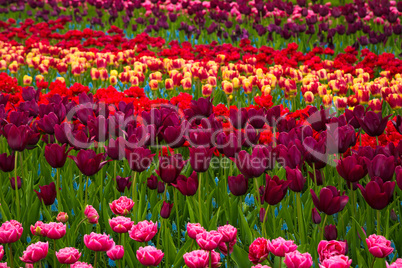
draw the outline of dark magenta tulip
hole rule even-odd
[[[152,190],[154,190],[158,188],[158,180],[156,176],[155,175],[151,175],[151,176],[147,178],[147,187]]]
[[[92,176],[96,174],[108,161],[103,161],[105,156],[103,153],[97,154],[92,150],[80,150],[77,155],[78,156],[67,156],[74,161],[81,172],[86,176]]]
[[[336,225],[326,225],[324,229],[324,238],[329,241],[334,240],[336,240],[338,235]]]
[[[236,176],[229,176],[228,179],[228,186],[231,193],[236,196],[241,196],[246,194],[248,189],[248,179],[243,176],[245,175],[242,174],[240,174]]]
[[[118,137],[115,139],[109,139],[109,141],[108,145],[104,147],[105,149],[106,154],[112,159],[115,160],[121,160],[124,158],[125,152],[125,144],[126,142],[123,137]]]
[[[287,147],[282,145],[278,145],[277,149],[278,155],[278,162],[285,167],[290,167],[288,168],[294,169],[301,164],[302,164],[302,155],[300,151],[296,145],[291,145],[288,149]]]
[[[396,181],[398,186],[402,191],[402,168],[401,166],[397,166],[399,167],[396,167],[395,171],[396,177]]]
[[[308,137],[304,139],[303,144],[303,149],[305,150],[304,155],[305,160],[310,166],[315,165],[315,169],[320,169],[326,166],[327,158],[328,160],[328,155],[326,151],[326,140],[321,138],[319,141],[316,140],[312,137]]]
[[[16,155],[12,154],[9,156],[7,156],[7,153],[2,153],[4,154],[0,154],[0,170],[4,172],[10,172],[14,170],[15,164],[15,156]]]
[[[340,176],[347,181],[352,183],[357,182],[367,175],[367,167],[365,162],[363,158],[356,156],[358,155],[353,155],[342,159],[338,161],[336,168]]]
[[[258,145],[254,147],[251,155],[244,150],[240,151],[236,158],[231,158],[236,164],[237,167],[243,175],[247,178],[252,178],[261,176],[265,171],[274,167],[275,161],[272,149],[268,147],[262,145]]]
[[[394,174],[395,168],[395,164],[393,155],[388,157],[382,154],[377,154],[371,161],[369,160],[367,161],[368,171],[370,178],[380,177],[383,181],[388,181],[392,180]]]
[[[180,191],[183,195],[188,196],[193,196],[197,191],[199,182],[198,180],[197,173],[193,171],[190,177],[187,177],[183,175],[179,175],[177,179],[175,184],[171,184]]]
[[[311,194],[313,199],[313,202],[315,206],[319,211],[323,212],[328,215],[332,215],[339,212],[343,210],[347,203],[349,199],[349,197],[344,195],[341,195],[339,191],[333,186],[328,186],[321,189],[319,199],[313,189],[310,189]]]
[[[357,185],[361,191],[363,196],[366,201],[373,209],[380,210],[384,209],[391,201],[394,192],[395,186],[395,182],[388,181],[384,182],[381,178],[375,178],[367,184],[365,188],[359,184]]]
[[[45,205],[50,206],[48,205],[52,205],[55,201],[56,197],[56,187],[54,182],[51,182],[49,185],[39,186],[40,190],[40,192],[34,190],[41,202],[43,201]]]
[[[131,170],[138,172],[142,172],[149,168],[152,162],[152,160],[155,154],[151,154],[151,150],[140,147],[135,147],[133,148],[126,148],[125,151],[125,155],[128,162]]]
[[[266,118],[265,109],[256,109],[252,108],[248,110],[248,121],[250,125],[257,129],[261,129],[265,124],[266,122]]]
[[[53,144],[47,144],[45,147],[45,151],[44,153],[46,161],[48,162],[51,167],[55,168],[59,168],[63,167],[66,161],[68,154],[68,152],[73,148],[66,150],[66,144],[65,144],[61,146],[59,144],[55,143]]]
[[[279,105],[278,105],[271,108],[266,111],[266,115],[267,123],[272,127],[276,127],[277,123],[277,120],[280,118],[281,114],[281,109]]]
[[[115,181],[116,179],[116,188],[120,193],[124,193],[125,189],[129,190],[132,184],[131,180],[130,182],[131,176],[126,177],[116,176]]]
[[[266,183],[264,197],[265,202],[266,202],[270,205],[275,205],[282,201],[282,200],[285,196],[287,192],[288,186],[289,186],[291,182],[289,181],[280,180],[278,176],[274,176],[271,178],[267,173],[266,178]]]
[[[160,215],[161,217],[166,219],[170,217],[171,211],[173,207],[173,203],[169,203],[165,201],[164,200],[161,208]]]
[[[14,191],[15,189],[15,177],[10,177],[9,181],[10,180],[11,187]],[[17,178],[17,183],[18,189],[21,189],[22,184],[22,180],[18,175]]]
[[[359,123],[362,128],[369,136],[373,137],[382,135],[387,125],[388,120],[391,115],[389,115],[383,118],[381,113],[376,113],[372,111],[367,111],[364,117],[358,118],[356,119],[360,122]]]
[[[11,149],[17,151],[22,151],[27,148],[27,147],[30,143],[30,141],[36,138],[39,138],[39,133],[34,133],[31,129],[31,128],[25,125],[22,125],[18,127],[12,124],[9,124],[4,127],[7,139],[7,141]]]
[[[89,131],[91,137],[93,137],[95,141],[100,142],[105,142],[108,138],[108,126],[109,120],[102,115],[98,115],[100,116],[94,117],[90,116],[87,123]]]
[[[185,137],[184,136],[187,131],[189,127],[189,125],[187,121],[183,121],[179,126],[167,126],[163,133],[163,137],[169,147],[173,148],[177,148],[182,147],[185,141]]]
[[[186,164],[186,161],[184,161],[181,154],[173,154],[175,155],[167,156],[163,156],[159,157],[159,164],[158,168],[155,172],[158,174],[162,181],[166,183],[174,183],[177,178]]]
[[[315,173],[315,177],[314,178],[314,173],[312,172],[308,172],[310,178],[313,182],[314,183],[318,185],[316,186],[320,186],[323,185],[323,178],[322,174],[320,170],[316,169]]]
[[[258,144],[260,136],[260,132],[253,127],[252,125],[248,124],[247,124],[244,131],[244,137],[245,141],[244,142],[244,146],[249,147],[251,147],[257,144]]]
[[[322,220],[322,219],[319,213],[315,207],[312,210],[312,220],[314,224],[320,224]]]
[[[198,147],[191,147],[189,148],[190,154],[190,163],[193,170],[197,172],[204,172],[208,170],[211,159],[215,150],[215,147],[212,148],[200,146]]]
[[[231,108],[229,111],[229,115],[230,121],[234,128],[239,129],[243,129],[248,119],[248,114],[246,109],[245,108],[235,109]]]
[[[72,125],[67,122],[65,122],[59,125],[57,123],[54,127],[54,133],[56,138],[58,142],[64,144],[68,144],[69,142],[69,138],[72,138],[73,125]]]
[[[297,192],[302,192],[304,188],[306,180],[301,172],[298,168],[293,169],[288,167],[285,167],[287,181],[291,182],[289,185],[289,187],[292,191]]]
[[[55,113],[52,112],[48,114],[43,116],[40,120],[37,121],[38,127],[39,129],[47,134],[54,134],[54,129],[55,125],[59,122],[58,118]]]
[[[186,116],[187,119],[192,121],[195,120],[195,122],[198,126],[201,122],[201,118],[208,118],[213,112],[212,98],[211,100],[208,96],[208,98],[202,98],[202,97],[195,100],[191,100],[190,108],[185,110],[184,112]]]
[[[350,147],[355,145],[357,140],[355,131],[353,127],[348,125],[336,128],[330,127],[327,128],[326,135],[327,153],[331,154],[338,153],[342,154],[346,152]]]
[[[232,132],[227,135],[225,132],[221,132],[217,135],[216,140],[216,142],[218,150],[222,153],[228,158],[232,157],[236,157],[236,156],[240,151],[242,148],[242,144],[244,143],[244,139],[241,134],[242,133],[236,132]]]
[[[398,116],[397,114],[396,119],[397,120],[393,121],[392,122],[396,130],[401,134],[402,134],[402,118],[399,114]]]

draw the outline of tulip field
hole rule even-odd
[[[402,1],[376,0],[297,1],[271,0],[0,0],[0,267],[87,268],[91,267],[238,268],[402,268]]]

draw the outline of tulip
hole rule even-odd
[[[189,268],[201,268],[208,267],[209,263],[209,259],[210,253],[212,257],[211,262],[211,267],[216,268],[220,266],[220,262],[219,264],[220,258],[219,253],[218,253],[214,251],[209,252],[204,250],[194,250],[183,255],[184,262],[188,267]]]
[[[221,241],[218,246],[219,250],[224,256],[228,256],[228,254],[232,254],[234,247],[237,241],[236,237],[233,241],[226,243]],[[229,249],[228,247],[229,245]]]
[[[287,192],[287,189],[291,182],[292,181],[286,181],[280,180],[278,176],[275,175],[272,179],[267,173],[266,178],[266,183],[264,197],[265,202],[266,202],[271,205],[275,205],[282,201]]]
[[[319,211],[323,212],[328,215],[332,215],[341,211],[344,209],[349,200],[348,196],[341,195],[339,191],[333,186],[328,186],[323,188],[322,188],[320,192],[320,198],[319,200],[317,196],[313,189],[310,189],[311,195],[313,199],[313,202],[315,206]]]
[[[23,228],[20,222],[14,220],[10,220],[3,223],[0,227],[0,243],[3,244],[8,244],[13,243],[19,240],[21,237],[23,230]]]
[[[197,173],[193,171],[190,177],[187,178],[187,177],[183,175],[179,175],[176,181],[176,184],[171,184],[180,191],[183,195],[188,196],[192,196],[197,192],[198,186],[198,180]]]
[[[274,255],[278,257],[285,257],[286,254],[292,252],[293,252],[297,249],[297,245],[291,240],[286,240],[281,237],[280,237],[276,239],[271,240],[273,241],[268,240],[268,250]]]
[[[212,158],[212,156],[215,150],[215,147],[211,148],[201,146],[199,147],[191,147],[189,148],[190,154],[190,163],[193,170],[198,173],[207,171],[209,167],[210,162]]]
[[[377,154],[371,161],[367,161],[368,171],[370,178],[374,179],[375,177],[379,177],[384,181],[388,181],[392,180],[394,174],[395,168],[395,164],[393,155],[388,157],[382,154]]]
[[[92,268],[94,267],[90,264],[82,262],[77,262],[73,264],[72,263],[71,268]]]
[[[77,155],[78,156],[67,156],[74,161],[81,172],[85,175],[89,177],[94,175],[108,162],[106,161],[101,161],[105,158],[103,153],[97,154],[92,150],[80,150]]]
[[[252,108],[248,110],[248,114],[247,115],[249,119],[249,124],[253,126],[253,127],[257,129],[261,129],[265,124],[266,122],[266,118],[265,109],[259,109],[257,110],[253,108]]]
[[[11,187],[14,191],[15,189],[15,177],[10,177],[9,181],[10,180]],[[18,189],[21,189],[22,185],[22,181],[21,177],[17,176],[17,185]]]
[[[344,158],[338,161],[336,168],[340,176],[347,181],[351,183],[353,183],[357,182],[366,176],[368,171],[367,170],[367,166],[364,161],[364,159],[360,158],[356,155],[352,155]]]
[[[240,174],[236,176],[229,176],[228,179],[228,186],[231,193],[236,196],[241,196],[246,194],[248,189],[248,179],[243,176],[245,175]]]
[[[136,255],[137,258],[140,263],[145,266],[153,266],[155,267],[159,265],[163,258],[164,254],[162,251],[152,246],[148,246],[144,247],[141,247],[137,250]]]
[[[259,264],[251,267],[252,268],[272,268],[266,265],[263,265]]]
[[[200,124],[202,116],[203,117],[208,118],[213,112],[213,108],[212,101],[209,97],[207,98],[202,98],[202,97],[195,100],[191,100],[190,109],[188,109],[184,111],[186,115],[190,118],[196,117],[195,118],[195,122],[198,126]]]
[[[109,204],[110,208],[114,214],[124,216],[130,213],[130,211],[133,207],[134,205],[134,201],[133,203],[132,199],[128,198],[125,196],[121,196],[119,199],[115,200],[111,203]]]
[[[394,250],[391,246],[391,241],[388,240],[384,237],[380,235],[376,235],[374,234],[369,236],[366,240],[366,241],[369,251],[374,257],[379,258],[384,258],[391,254]]]
[[[180,126],[167,126],[163,133],[163,137],[167,144],[170,148],[178,148],[182,147],[185,141],[184,135],[187,131],[189,125],[187,121],[183,121]]]
[[[228,135],[227,136],[224,132],[220,132],[216,137],[216,142],[218,150],[222,153],[228,158],[232,157],[236,157],[237,155],[240,151],[243,143],[244,143],[244,139],[239,132],[232,132]]]
[[[317,249],[320,261],[321,262],[333,256],[344,255],[347,253],[347,243],[345,242],[332,240],[330,241],[321,240],[319,244]]]
[[[201,233],[203,233],[207,231],[198,223],[187,223],[186,229],[189,237],[195,240],[197,235]]]
[[[387,268],[398,268],[402,267],[402,259],[400,258],[398,259],[393,263],[390,265],[387,263],[386,262]]]
[[[238,110],[236,109],[230,109],[229,111],[229,115],[230,121],[234,128],[239,129],[240,129],[244,128],[246,123],[248,119],[248,114],[246,109],[244,108],[242,108]]]
[[[46,236],[47,238],[55,240],[60,239],[65,236],[66,232],[66,225],[65,225],[62,223],[51,222],[49,223],[44,225]]]
[[[313,265],[313,261],[311,255],[308,253],[303,253],[303,254],[296,250],[287,254],[286,255],[284,261],[288,268],[309,268]]]
[[[4,249],[2,245],[0,245],[0,260],[2,260],[4,256]]]
[[[311,166],[314,164],[316,170],[325,167],[326,165],[328,155],[326,151],[326,140],[321,138],[321,139],[317,141],[312,137],[309,136],[304,139],[303,144],[303,149],[305,150],[304,157],[305,161]]]
[[[132,184],[131,180],[130,182],[131,176],[125,177],[116,176],[116,188],[120,193],[124,193],[125,189],[129,190]]]
[[[121,216],[120,216],[110,219],[109,220],[109,224],[112,230],[117,233],[128,233],[132,228],[134,223],[132,222],[130,218],[125,217]]]
[[[37,243],[29,245],[25,251],[23,252],[23,256],[19,258],[21,261],[27,263],[36,263],[47,257],[48,251],[48,242],[44,243],[45,242],[37,242]]]
[[[260,134],[252,125],[248,124],[247,123],[244,133],[245,142],[244,140],[244,146],[249,147],[251,147],[259,142]]]
[[[162,180],[166,183],[171,183],[175,181],[180,174],[182,170],[186,164],[186,161],[183,161],[181,154],[175,154],[175,155],[159,157],[159,166],[157,171],[156,169],[156,172]]]
[[[319,213],[315,207],[312,210],[312,220],[314,224],[320,224],[322,219],[321,218],[320,214]]]
[[[65,223],[67,222],[69,217],[68,218],[68,214],[64,212],[61,212],[57,215],[56,220],[59,222]]]
[[[390,115],[383,118],[381,113],[376,113],[372,111],[368,111],[363,117],[357,119],[359,123],[362,128],[368,135],[372,137],[379,136],[383,133],[386,127]]]
[[[15,155],[13,154],[9,156],[7,156],[7,153],[2,153],[4,154],[0,154],[0,170],[4,172],[10,172],[14,170],[15,164]]]
[[[324,232],[324,238],[327,240],[336,240],[337,238],[337,230],[336,225],[327,225],[326,227],[325,225]]]
[[[38,128],[47,134],[53,135],[54,133],[54,126],[59,123],[59,121],[57,115],[53,112],[48,113],[50,114],[45,115],[39,120],[37,122]]]
[[[66,147],[67,145],[65,144],[61,146],[56,143],[52,144],[47,144],[45,147],[45,153],[44,153],[46,161],[48,162],[51,167],[55,168],[59,168],[63,167],[66,161],[68,153],[71,149],[70,149],[66,151]]]
[[[121,245],[117,245],[111,248],[111,249],[107,251],[107,255],[111,260],[115,261],[123,258],[124,254],[124,247]]]
[[[222,235],[222,239],[221,242],[225,243],[229,243],[235,240],[236,240],[237,233],[237,229],[233,226],[229,224],[226,225],[218,227],[218,232]]]
[[[93,206],[89,205],[87,205],[84,211],[84,213],[86,217],[87,218],[89,223],[93,224],[97,224],[99,219],[99,215],[95,208]]]
[[[157,190],[158,193],[164,193],[165,191],[165,183],[164,183],[160,181],[158,181]]]
[[[367,203],[374,209],[381,210],[385,208],[391,201],[395,187],[395,182],[389,182],[391,181],[384,182],[379,178],[375,178],[368,183],[365,188],[359,184],[357,185],[361,191],[362,194]]]
[[[125,141],[126,142],[123,137],[117,137],[116,140],[112,139],[109,139],[109,141],[108,146],[104,146],[106,154],[112,159],[115,160],[122,160],[124,157],[125,153],[124,149],[125,145]]]
[[[173,207],[173,203],[169,203],[165,201],[164,200],[161,208],[160,215],[163,218],[168,219],[170,215],[171,211]]]
[[[285,167],[287,181],[291,182],[289,185],[289,187],[292,191],[297,192],[302,192],[304,188],[306,180],[299,169],[292,169],[288,167]]]
[[[157,222],[153,223],[154,222],[150,221],[143,220],[145,221],[138,222],[136,226],[135,224],[129,232],[129,234],[130,238],[138,242],[147,242],[151,240],[155,235],[157,232]]]
[[[54,182],[51,182],[49,185],[39,186],[40,192],[34,190],[41,202],[48,206],[52,205],[55,201],[56,197],[56,187]]]
[[[109,235],[103,234],[99,234],[92,232],[88,235],[86,234],[83,239],[85,246],[89,249],[96,252],[101,251],[107,251],[111,249],[111,248],[115,246],[115,244],[113,240]]]
[[[54,127],[54,133],[55,137],[59,143],[63,144],[67,144],[69,143],[69,139],[74,138],[72,137],[73,125],[68,123],[69,122],[63,122],[63,123],[59,125],[57,123]]]
[[[18,127],[13,124],[8,124],[10,125],[6,125],[5,130],[7,126],[7,135],[4,135],[7,137],[7,141],[11,149],[17,151],[23,151],[28,146],[29,142],[37,137],[39,137],[39,133],[33,133],[31,129],[27,126],[26,125],[22,125]]]
[[[262,262],[267,259],[268,256],[270,252],[268,248],[268,240],[264,238],[260,237],[253,241],[249,248],[249,253],[248,255],[249,259],[253,264],[257,264]]]
[[[125,151],[126,160],[127,159],[131,170],[138,172],[142,172],[149,168],[152,162],[152,160],[155,154],[151,154],[151,150],[142,148],[143,147],[136,147],[134,148],[126,148]]]
[[[339,268],[350,268],[352,263],[352,259],[351,261],[347,256],[341,255],[336,255],[338,256],[333,256],[329,258],[324,260],[319,266],[321,268],[330,268],[334,267]]]
[[[396,167],[395,171],[396,177],[396,181],[398,186],[402,191],[402,168],[401,166],[397,166],[399,167]]]
[[[302,163],[302,155],[300,151],[295,144],[287,148],[284,146],[277,147],[277,148],[279,155],[278,159],[279,159],[283,160],[279,163],[284,165],[286,167],[290,167],[288,168],[294,169],[299,165]]]
[[[155,175],[151,175],[151,176],[147,178],[147,187],[152,190],[153,190],[157,189],[158,185],[158,180],[156,176]]]
[[[78,249],[71,247],[61,248],[58,252],[55,252],[55,254],[60,264],[73,264],[77,262],[81,256],[81,254]]]
[[[197,244],[199,245],[201,249],[208,251],[211,251],[217,248],[223,237],[224,236],[220,233],[216,231],[211,231],[209,232],[205,232],[198,234],[197,233],[196,240]]]
[[[251,155],[244,150],[240,151],[237,157],[231,160],[235,162],[237,167],[243,175],[247,178],[253,178],[261,176],[267,169],[272,169],[274,165],[274,161],[272,156],[272,152],[266,146],[258,145],[254,147]]]
[[[35,224],[30,226],[30,230],[32,234],[32,235],[36,236],[40,236],[45,237],[47,229],[46,228],[46,224],[41,221],[37,221]]]

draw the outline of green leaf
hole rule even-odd
[[[251,264],[248,258],[248,253],[242,249],[237,245],[234,245],[233,249],[233,253],[230,255],[231,257],[237,265],[238,268],[249,267],[251,266]]]

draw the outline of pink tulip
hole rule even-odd
[[[196,241],[199,246],[203,249],[207,251],[211,251],[215,249],[221,241],[223,237],[219,232],[215,231],[211,231],[209,232],[205,232],[197,235],[196,237]]]
[[[229,224],[226,225],[218,227],[218,231],[221,235],[222,233],[222,242],[227,243],[231,242],[235,240],[237,235],[237,229],[231,225]]]
[[[19,240],[23,232],[23,229],[22,224],[15,220],[9,220],[11,221],[4,222],[0,227],[0,243],[3,244],[13,243]]]
[[[391,246],[391,241],[388,240],[384,237],[380,235],[371,234],[366,240],[366,241],[369,251],[374,257],[379,258],[384,258],[391,254],[394,250]]]
[[[9,268],[9,265],[8,267],[7,262],[3,263],[0,263],[0,268]]]
[[[83,241],[87,248],[93,251],[107,251],[111,249],[115,244],[113,240],[109,235],[103,234],[98,234],[93,232],[89,235],[84,235]]]
[[[271,241],[268,240],[268,248],[270,252],[274,255],[278,257],[285,257],[285,254],[288,253],[295,251],[297,249],[297,245],[291,240],[286,240],[281,237],[274,239]]]
[[[301,254],[298,250],[291,252],[286,254],[285,257],[284,263],[286,264],[288,268],[309,268],[313,265],[313,261],[311,255],[308,253]]]
[[[67,247],[61,249],[57,252],[55,254],[60,264],[72,264],[76,263],[81,256],[81,254],[78,249],[71,247]]]
[[[204,250],[194,250],[196,251],[189,252],[184,254],[183,257],[185,263],[188,267],[189,268],[203,268],[208,267],[209,263],[209,252]],[[211,263],[213,268],[219,267],[219,263],[220,259],[219,253],[215,252],[216,251],[211,251],[211,254],[212,258]]]
[[[263,265],[259,264],[251,267],[252,268],[272,268],[266,265]]]
[[[137,250],[136,255],[137,258],[142,265],[147,266],[158,266],[160,262],[161,262],[164,255],[164,253],[156,248],[152,246],[148,246],[144,247],[141,247]]]
[[[45,223],[44,223],[41,221],[37,221],[35,224],[30,226],[30,230],[32,234],[32,235],[37,236],[46,236],[46,232]]]
[[[132,222],[130,218],[125,217],[121,216],[116,217],[111,219],[109,219],[109,223],[112,230],[117,233],[127,233],[132,228],[134,223]]]
[[[66,233],[66,225],[65,225],[62,223],[51,222],[48,224],[43,225],[45,226],[46,237],[50,239],[59,239],[63,237]]]
[[[110,208],[114,214],[124,216],[128,214],[133,207],[134,206],[134,202],[129,198],[128,198],[125,196],[121,196],[119,199],[115,200],[111,203],[109,204],[110,206]]]
[[[253,241],[249,248],[249,256],[248,254],[249,259],[253,264],[257,264],[263,262],[268,256],[270,252],[268,248],[268,240],[264,238],[260,237]]]
[[[228,255],[228,251],[227,244],[229,244],[229,253],[231,254],[233,252],[233,248],[236,243],[237,239],[235,238],[236,239],[228,243],[225,243],[221,241],[218,245],[218,247],[222,254],[226,256]]]
[[[90,264],[83,262],[77,262],[73,264],[72,264],[70,268],[92,268],[94,267]]]
[[[89,205],[87,205],[85,209],[84,213],[87,218],[89,222],[89,223],[93,224],[97,224],[99,219],[99,215],[95,208],[93,206]]]
[[[25,251],[23,252],[23,256],[19,258],[21,261],[27,263],[36,263],[47,257],[48,251],[48,242],[44,243],[45,242],[37,242],[37,243],[29,245]]]
[[[68,220],[68,214],[64,212],[60,212],[57,216],[56,219],[59,222],[66,223]]]
[[[0,260],[2,260],[4,255],[4,249],[2,245],[0,245]]]
[[[393,263],[390,265],[387,263],[386,262],[387,268],[401,268],[402,266],[402,259],[400,259],[402,258],[398,259]]]
[[[348,260],[350,259],[346,256],[344,255],[336,255],[338,256],[333,256],[329,258],[324,260],[319,266],[321,268],[350,268],[351,264],[352,264],[352,260]]]
[[[333,240],[329,241],[323,240],[319,243],[317,250],[319,255],[319,259],[321,263],[322,262],[326,259],[333,257],[333,256],[344,255],[347,253],[347,243],[345,242]]]
[[[158,231],[158,224],[156,221],[154,224],[151,220],[150,222],[145,220],[146,221],[141,221],[135,225],[131,229],[128,233],[129,233],[131,239],[138,242],[147,242],[151,240],[155,235]]]
[[[122,259],[124,255],[124,247],[122,245],[119,245],[115,246],[108,251],[107,250],[107,255],[110,259],[114,261],[117,260]]]
[[[198,223],[188,223],[187,226],[187,232],[189,237],[195,240],[197,235],[201,233],[206,232],[206,230]]]

